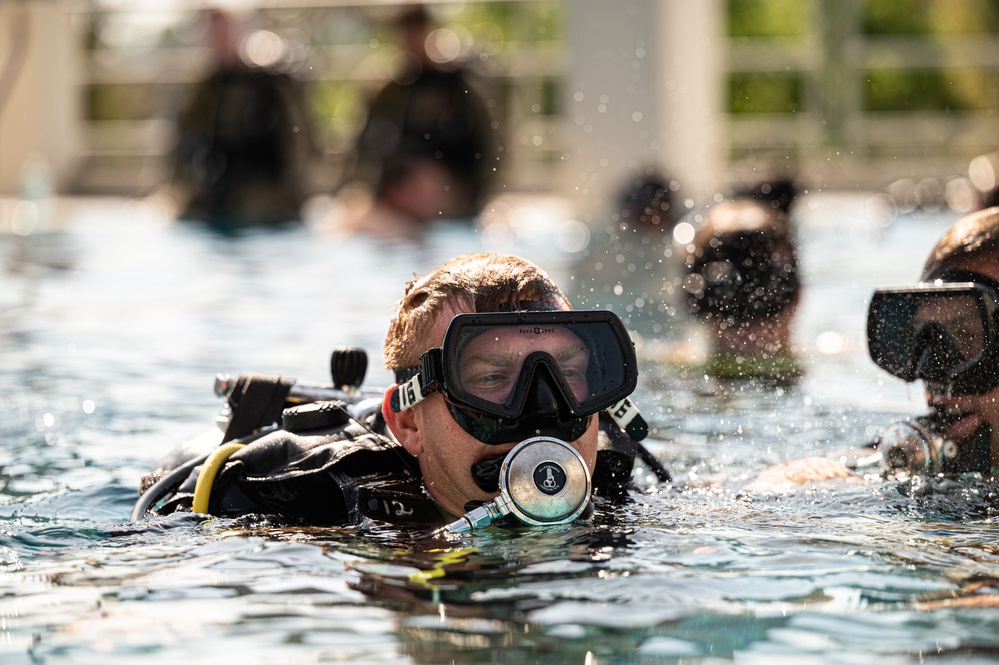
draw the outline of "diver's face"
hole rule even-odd
[[[455,516],[465,513],[465,504],[471,501],[489,501],[497,495],[481,490],[472,476],[472,466],[481,461],[504,456],[521,441],[512,441],[501,444],[485,444],[471,436],[454,421],[441,393],[436,392],[411,408],[416,432],[406,449],[417,457],[427,490],[447,510]],[[544,342],[520,335],[503,335],[490,341],[477,339],[470,343],[480,345],[470,357],[476,358],[476,366],[461,369],[475,372],[483,390],[497,390],[497,365],[519,367],[525,356],[534,351],[545,351],[569,364],[579,361],[580,346],[578,338],[568,333],[564,336],[553,336]],[[594,470],[597,449],[598,419],[591,415],[589,427],[581,437],[570,443],[582,456],[590,472]],[[441,345],[445,331],[453,316],[470,311],[455,309],[441,313],[436,323],[433,338],[428,341],[428,348]]]
[[[587,370],[589,363],[589,351],[580,339],[571,332],[560,327],[542,335],[525,335],[519,328],[503,327],[481,334],[464,346],[460,356],[459,378],[462,386],[477,397],[495,404],[502,404],[507,401],[520,375],[525,358],[534,352],[546,352],[553,357],[578,402],[585,400],[587,393]]]
[[[959,296],[952,298],[931,300],[919,306],[916,316],[917,326],[930,325],[938,327],[945,331],[955,349],[966,362],[982,354],[985,348],[984,327],[975,302],[972,296]]]
[[[999,386],[984,394],[953,396],[927,391],[927,401],[931,407],[951,409],[960,411],[965,415],[950,426],[944,434],[946,438],[959,442],[968,438],[982,425],[988,425],[991,430],[991,454],[993,467],[999,465]],[[999,280],[999,263],[979,258],[959,263],[955,268],[974,272]],[[942,307],[925,314],[933,317],[952,331],[960,329],[962,313]],[[961,340],[959,344],[978,344],[970,340]],[[968,347],[969,352],[976,350]],[[956,342],[958,335],[953,335]]]

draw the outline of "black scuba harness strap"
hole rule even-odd
[[[227,400],[232,412],[231,418],[222,441],[224,443],[249,435],[261,427],[280,421],[286,399],[296,379],[273,375],[252,373],[239,375]]]

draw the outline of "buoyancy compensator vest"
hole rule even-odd
[[[388,435],[379,410],[351,417],[344,402],[325,401],[287,408],[282,417],[283,425],[217,446],[212,453],[194,459],[201,462],[188,470],[167,499],[151,510],[158,515],[187,510],[230,518],[253,514],[271,515],[291,524],[326,525],[361,524],[365,518],[392,523],[436,524],[446,519],[433,501],[423,492],[421,475],[414,459]],[[229,446],[233,446],[222,462],[212,465],[212,457]]]

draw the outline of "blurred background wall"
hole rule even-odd
[[[877,189],[902,178],[942,190],[949,178],[964,175],[973,156],[999,149],[999,5],[992,0],[511,0],[428,3],[441,27],[440,48],[471,65],[503,135],[505,151],[500,174],[505,192],[555,192],[578,200],[583,210],[602,207],[634,170],[649,166],[675,177],[685,195],[698,203],[763,169],[794,172],[813,189]],[[388,78],[396,43],[387,24],[399,7],[397,3],[333,0],[0,0],[0,195],[21,195],[41,178],[60,194],[142,196],[169,178],[169,155],[176,140],[174,123],[191,85],[205,74],[208,63],[199,11],[212,4],[235,9],[252,29],[280,36],[282,67],[308,82],[308,103],[321,153],[309,184],[316,193],[331,192],[365,118],[365,100]]]

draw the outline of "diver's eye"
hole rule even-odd
[[[495,401],[501,401],[510,391],[515,380],[516,376],[513,372],[505,370],[485,370],[480,372],[475,372],[462,376],[462,387],[471,394],[483,399]]]
[[[485,374],[474,377],[465,384],[470,388],[494,388],[497,386],[509,385],[510,381],[510,377],[508,373],[494,372],[495,373]]]
[[[586,349],[573,347],[558,354],[558,368],[565,380],[578,398],[585,395],[587,391],[587,378],[589,366],[589,354]]]

